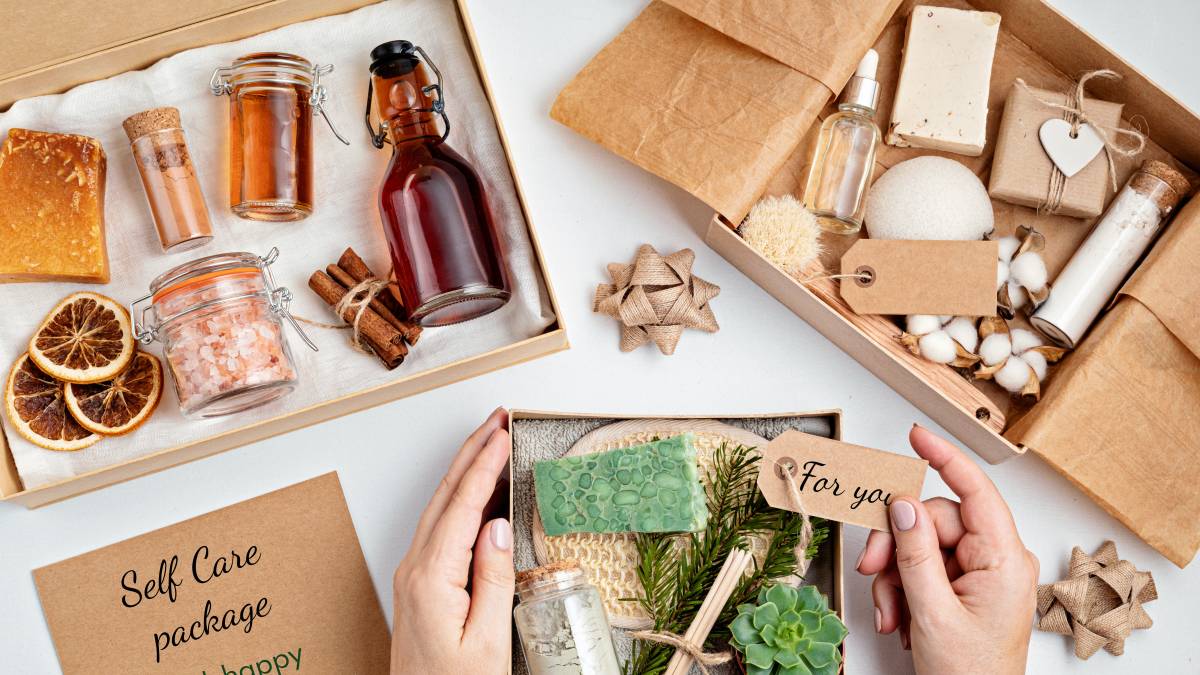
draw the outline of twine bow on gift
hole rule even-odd
[[[592,311],[616,318],[621,324],[620,351],[629,352],[652,340],[665,356],[673,353],[684,328],[692,328],[712,333],[720,329],[708,302],[720,293],[719,287],[692,274],[694,253],[688,248],[664,257],[648,244],[639,247],[633,264],[610,263],[607,268],[613,283],[598,285]]]
[[[1051,584],[1039,585],[1037,591],[1038,611],[1041,617],[1038,626],[1039,630],[1073,636],[1075,641],[1075,653],[1078,658],[1086,660],[1101,648],[1116,656],[1123,654],[1125,640],[1134,629],[1149,629],[1154,623],[1142,607],[1144,603],[1158,598],[1151,573],[1137,570],[1129,561],[1119,559],[1114,541],[1106,541],[1093,555],[1088,556],[1077,546],[1072,551],[1067,579]]]
[[[1118,189],[1114,154],[1129,158],[1135,157],[1143,151],[1146,145],[1146,136],[1138,130],[1109,127],[1095,123],[1083,109],[1085,98],[1085,88],[1088,81],[1094,78],[1120,79],[1121,75],[1109,69],[1100,69],[1083,74],[1074,87],[1065,92],[1066,102],[1061,104],[1041,97],[1020,77],[1014,82],[1042,105],[1062,111],[1064,119],[1071,124],[1071,138],[1075,137],[1082,125],[1088,124],[1102,140],[1109,169],[1109,176],[1114,194]],[[1067,178],[1057,166],[1052,163],[1051,175],[1047,190],[1047,199],[1041,210],[1050,214],[1055,214],[1060,207],[1066,191]],[[1131,138],[1133,143],[1130,147],[1122,147],[1116,142],[1119,137]]]

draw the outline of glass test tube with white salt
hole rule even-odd
[[[1148,159],[1117,195],[1087,238],[1053,282],[1049,298],[1031,318],[1031,324],[1061,347],[1074,348],[1118,289],[1123,281],[1152,242],[1169,214],[1191,188],[1184,176],[1163,162]]]

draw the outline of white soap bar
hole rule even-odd
[[[886,142],[899,147],[916,147],[947,151],[970,156],[980,156],[985,145],[990,79],[1001,17],[995,13],[918,5],[912,10],[907,30],[902,66]]]

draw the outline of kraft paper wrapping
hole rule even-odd
[[[1039,130],[1048,119],[1065,117],[1063,111],[1048,106],[1037,98],[1064,104],[1067,98],[1065,92],[1040,89],[1028,90],[1014,83],[1005,104],[997,138],[988,191],[992,197],[1024,206],[1038,208],[1047,203],[1053,164],[1040,143]],[[1100,215],[1106,202],[1112,196],[1105,151],[1101,151],[1085,168],[1067,180],[1057,213],[1066,216],[1089,218]],[[1109,134],[1121,124],[1122,104],[1088,98],[1081,104],[1085,114]]]
[[[550,116],[641,167],[685,189],[733,222],[739,222],[795,149],[835,91],[840,91],[901,0],[860,0],[832,3],[815,0],[744,0],[727,4],[703,0],[654,1],[580,72],[557,97]]]
[[[1006,437],[1033,450],[1139,536],[1181,568],[1189,564],[1200,545],[1200,409],[1200,318],[1194,309],[1200,298],[1200,278],[1195,273],[1195,261],[1200,255],[1200,200],[1193,199],[1168,227],[1166,233],[1121,292],[1116,303],[1050,379],[1042,401],[1012,428]]]

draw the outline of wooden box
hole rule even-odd
[[[521,514],[514,513],[517,501],[514,496],[515,479],[513,475],[513,465],[518,463],[522,450],[518,441],[518,428],[523,421],[538,420],[595,420],[598,425],[610,422],[645,419],[698,420],[767,420],[809,418],[828,418],[830,422],[830,438],[840,441],[842,433],[841,410],[745,415],[642,415],[550,412],[514,409],[510,411],[510,425],[513,441],[509,471],[509,518],[514,527],[515,563],[521,565],[519,556],[522,546],[522,538],[528,540],[531,534],[520,524],[529,520]],[[828,539],[810,568],[810,576],[823,574],[818,567],[828,574],[830,606],[845,620],[843,565],[843,546],[842,523],[827,520],[830,528]],[[524,657],[514,630],[513,663],[520,663]],[[842,647],[844,666],[847,642]],[[532,491],[532,479],[527,486]]]

